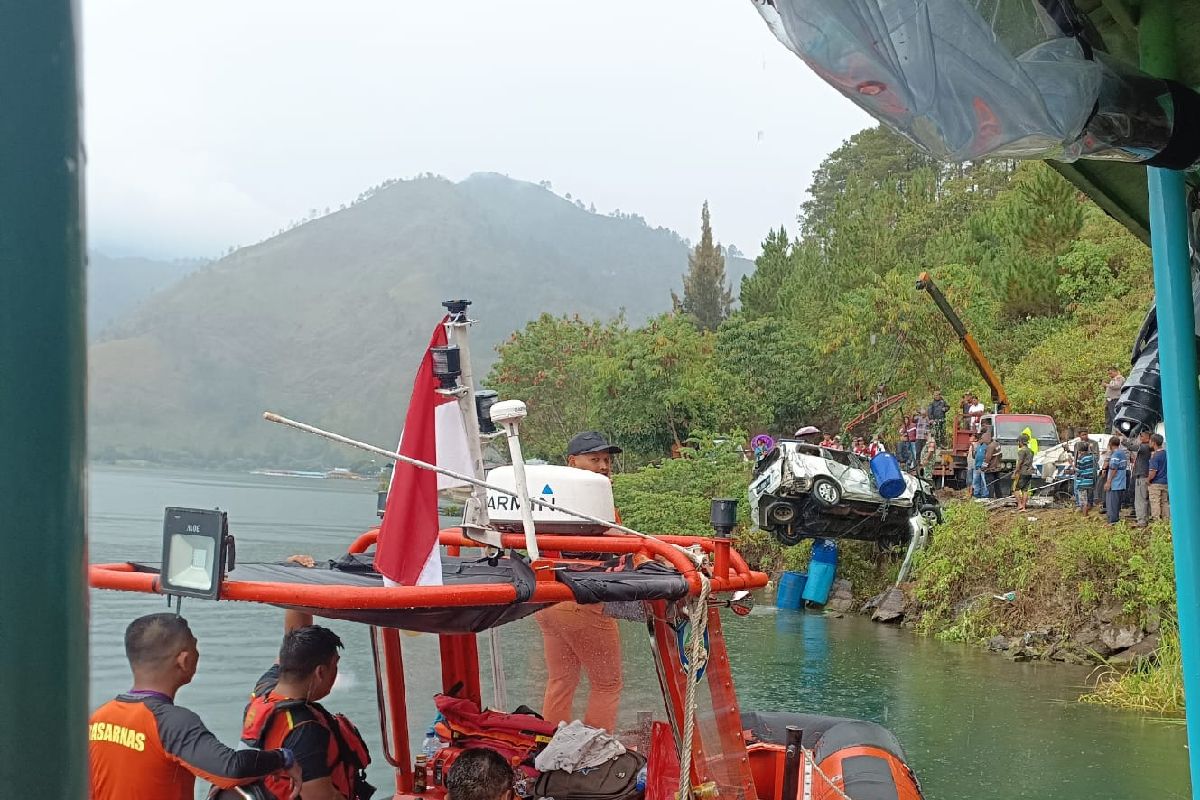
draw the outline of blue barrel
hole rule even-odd
[[[822,605],[826,604],[836,573],[837,549],[836,541],[827,539],[814,542],[807,578],[801,595],[803,600]]]
[[[786,571],[781,576],[776,597],[776,608],[795,610],[802,607],[803,601],[801,596],[806,583],[807,575],[801,572]]]
[[[894,499],[902,494],[905,489],[905,483],[898,460],[892,453],[882,452],[870,459],[870,466],[877,483],[877,490],[884,499]]]

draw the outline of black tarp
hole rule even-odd
[[[510,584],[516,587],[517,599],[513,604],[418,608],[332,609],[313,606],[284,606],[323,617],[431,633],[475,633],[524,618],[544,608],[545,604],[528,602],[536,585],[535,577],[526,558],[515,552],[495,559],[442,556],[442,578],[445,586]],[[654,599],[675,599],[687,594],[687,581],[677,572],[653,561],[633,569],[627,559],[605,565],[572,565],[556,572],[556,577],[570,588],[577,600],[582,603]],[[373,554],[350,554],[309,568],[291,563],[240,563],[226,576],[230,581],[283,583],[322,586],[384,587],[383,578],[372,567]],[[139,571],[158,573],[158,564],[132,564]]]

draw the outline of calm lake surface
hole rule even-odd
[[[777,611],[764,605],[744,619],[729,616],[724,625],[743,709],[807,711],[870,719],[886,725],[899,736],[930,800],[1095,800],[1103,798],[1189,798],[1183,724],[1073,703],[1089,670],[1050,664],[1015,664],[972,648],[942,643],[860,619]],[[92,561],[159,560],[163,508],[168,505],[225,509],[241,561],[274,561],[296,552],[336,558],[354,537],[375,523],[374,483],[180,471],[149,471],[94,467],[90,471],[90,544]],[[243,705],[256,678],[273,663],[282,633],[282,610],[250,604],[185,600],[183,610],[200,642],[201,662],[195,681],[180,691],[178,702],[197,711],[227,745],[237,742]],[[121,643],[124,626],[138,615],[166,610],[161,597],[94,590],[91,594],[91,695],[93,708],[131,685]],[[389,797],[392,780],[380,746],[371,658],[365,626],[329,620],[346,644],[339,684],[325,704],[355,719],[373,749],[372,782],[381,788],[376,798]],[[537,625],[527,619],[499,630],[511,704],[540,705],[545,673]],[[435,636],[419,635],[403,638],[412,738],[419,747],[440,681]],[[626,690],[623,717],[661,707],[643,626],[624,622],[623,641]],[[487,659],[487,635],[480,637],[481,656]],[[491,696],[484,667],[485,698]]]

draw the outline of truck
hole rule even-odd
[[[981,347],[927,272],[922,272],[917,281],[916,288],[928,293],[959,338],[961,343],[991,392],[992,411],[980,416],[978,428],[982,430],[991,429],[995,440],[1001,447],[1003,474],[1010,475],[1016,458],[1018,436],[1028,428],[1040,449],[1056,446],[1060,441],[1055,420],[1049,415],[1008,413],[1008,395],[998,375],[984,354]],[[967,458],[971,433],[976,431],[975,421],[956,414],[950,432],[950,446],[940,450],[934,464],[933,475],[944,485],[965,486],[967,481]]]

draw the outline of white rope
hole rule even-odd
[[[696,693],[699,672],[707,661],[707,653],[704,648],[704,635],[706,630],[708,611],[707,601],[710,591],[710,581],[701,568],[702,557],[693,552],[687,551],[696,565],[701,584],[700,593],[688,604],[689,638],[687,645],[689,661],[685,699],[684,727],[680,755],[680,774],[676,800],[686,800],[690,799],[692,750],[695,723]]]
[[[827,784],[836,794],[842,800],[853,800],[834,782],[835,781],[819,767],[810,751],[802,747],[801,749],[807,762],[817,774],[821,776]]]

